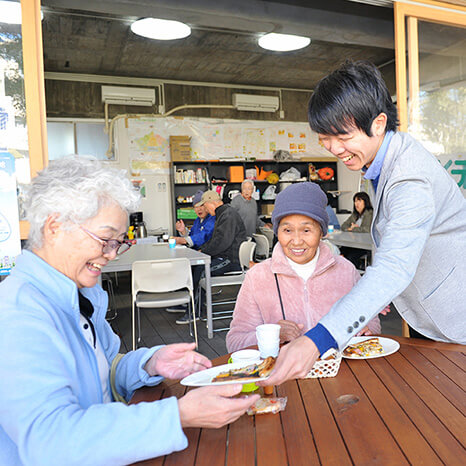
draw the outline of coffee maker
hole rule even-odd
[[[134,230],[135,237],[138,238],[143,238],[147,237],[147,231],[145,223],[143,220],[143,212],[139,211],[138,212],[134,212],[130,214],[129,218],[130,226],[133,226]]]

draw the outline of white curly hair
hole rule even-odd
[[[26,217],[30,224],[30,230],[28,238],[28,248],[32,249],[41,247],[43,242],[43,228],[49,215],[56,214],[57,220],[64,223],[67,227],[72,228],[96,216],[102,207],[116,204],[128,213],[137,209],[140,199],[140,195],[134,188],[126,175],[126,171],[106,166],[94,158],[72,155],[53,161],[33,179],[26,192],[26,201],[25,205]]]

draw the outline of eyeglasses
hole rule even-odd
[[[120,241],[115,239],[105,240],[99,237],[93,233],[84,228],[85,227],[80,226],[81,229],[92,238],[102,244],[102,250],[103,254],[110,254],[116,250],[116,254],[120,255],[124,253],[129,250],[132,245],[132,243],[128,241]]]

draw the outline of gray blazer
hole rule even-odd
[[[466,201],[457,185],[432,154],[408,134],[396,133],[392,138],[384,161],[375,198],[372,236],[377,249],[372,264],[358,283],[346,296],[336,303],[328,314],[319,321],[335,338],[340,348],[377,313],[393,300],[399,312],[411,327],[430,338],[440,341],[466,344]]]

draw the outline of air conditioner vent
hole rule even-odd
[[[150,106],[155,105],[155,90],[148,88],[125,87],[109,86],[102,86],[102,102],[110,104],[125,105]]]

